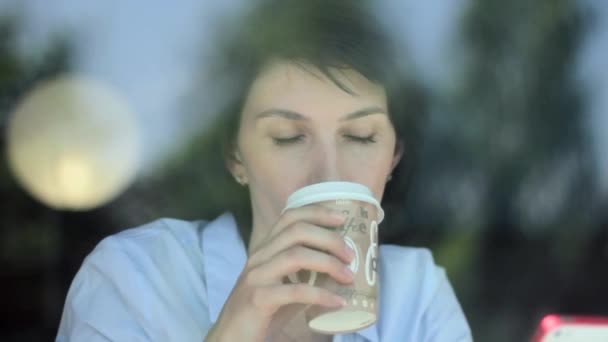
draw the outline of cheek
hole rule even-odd
[[[364,184],[371,190],[376,198],[380,200],[383,194],[387,178],[391,171],[391,167],[393,162],[394,150],[393,145],[387,144],[380,144],[373,147],[369,146],[354,148],[349,153],[345,153],[341,159],[342,173],[346,180]]]
[[[296,167],[300,164],[293,161],[293,155],[289,158],[283,154],[278,153],[274,153],[270,150],[260,147],[250,145],[243,150],[249,152],[244,159],[244,165],[249,181],[249,186],[252,198],[264,216],[273,217],[280,214],[286,202],[288,196],[294,191],[302,186],[300,179],[301,168]]]
[[[378,200],[381,200],[386,183],[387,177],[390,173],[390,169],[392,164],[392,155],[378,153],[369,157],[365,160],[353,160],[349,161],[350,166],[349,168],[350,172],[348,177],[350,181],[358,182],[367,186]]]
[[[275,187],[276,184],[286,184],[282,187],[288,186],[295,179],[300,179],[302,173],[305,173],[306,165],[310,164],[310,158],[308,154],[293,149],[287,153],[271,148],[266,147],[252,150],[246,164],[247,171],[253,181],[269,186]]]

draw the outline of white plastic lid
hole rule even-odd
[[[379,203],[373,196],[371,191],[365,186],[359,183],[345,182],[323,182],[304,187],[296,191],[288,197],[286,209],[296,208],[319,202],[335,200],[355,200],[369,203],[373,205],[377,208],[378,216],[378,223],[382,222],[384,216],[384,212]]]

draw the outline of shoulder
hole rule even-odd
[[[80,271],[94,270],[99,273],[116,287],[138,285],[140,289],[154,289],[156,293],[168,291],[180,291],[193,284],[197,284],[204,288],[203,276],[204,266],[201,247],[202,231],[206,225],[206,221],[196,221],[192,222],[173,219],[162,218],[138,227],[129,229],[103,239],[87,257],[83,263]]]
[[[426,276],[429,272],[431,273],[441,269],[435,262],[431,251],[426,248],[410,247],[406,247],[395,245],[379,245],[379,256],[380,267],[387,269],[396,269],[404,271],[415,271],[419,276],[422,271]]]
[[[440,282],[445,280],[445,273],[443,269],[435,263],[434,259],[430,250],[423,248],[405,247],[393,245],[381,245],[379,248],[379,273],[382,281],[381,285],[383,294],[390,295],[391,298],[400,298],[403,300],[416,298],[418,306],[423,306],[431,300],[434,292],[440,284]],[[405,293],[416,294],[415,296],[404,296]]]
[[[178,243],[185,246],[196,244],[200,238],[200,232],[206,224],[206,221],[186,221],[168,218],[161,218],[143,225],[125,230],[119,233],[107,237],[100,242],[93,251],[92,254],[99,250],[110,249],[115,249],[144,248],[161,244],[174,243]]]
[[[381,256],[381,262],[386,263],[389,265],[400,264],[403,266],[414,267],[436,267],[431,251],[426,248],[410,247],[406,247],[395,245],[386,244],[379,246],[379,252]]]
[[[396,246],[392,245],[381,245],[379,253],[379,267],[378,271],[380,276],[381,310],[380,322],[384,337],[397,340],[426,341],[472,341],[470,329],[444,269],[436,264],[431,253],[428,249]]]
[[[205,225],[204,221],[191,222],[173,219],[162,218],[138,227],[132,228],[110,236],[102,240],[87,257],[83,264],[83,268],[94,266],[99,269],[112,268],[111,273],[122,272],[131,272],[134,267],[141,273],[167,272],[191,265],[193,271],[200,270],[202,255],[200,247],[201,232]]]
[[[200,233],[205,225],[204,221],[191,222],[169,219],[161,219],[136,228],[130,229],[103,239],[85,259],[74,279],[67,296],[58,336],[86,336],[93,329],[97,333],[118,340],[137,339],[142,336],[156,336],[162,339],[179,340],[187,336],[202,336],[200,329],[208,323],[206,288],[203,275],[202,253],[200,249]],[[122,325],[128,325],[132,329],[117,329]],[[162,327],[156,322],[167,322]]]

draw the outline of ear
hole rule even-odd
[[[226,168],[227,168],[237,182],[240,180],[247,181],[246,176],[245,168],[243,162],[241,154],[235,143],[224,153],[224,159]]]
[[[398,140],[395,145],[395,148],[393,157],[390,171],[392,173],[402,158],[404,153],[404,143],[402,140]]]

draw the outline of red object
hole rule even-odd
[[[564,327],[584,327],[597,326],[608,327],[608,317],[594,316],[566,316],[554,314],[551,314],[544,317],[541,321],[532,339],[532,342],[543,342],[546,337],[557,329]]]

